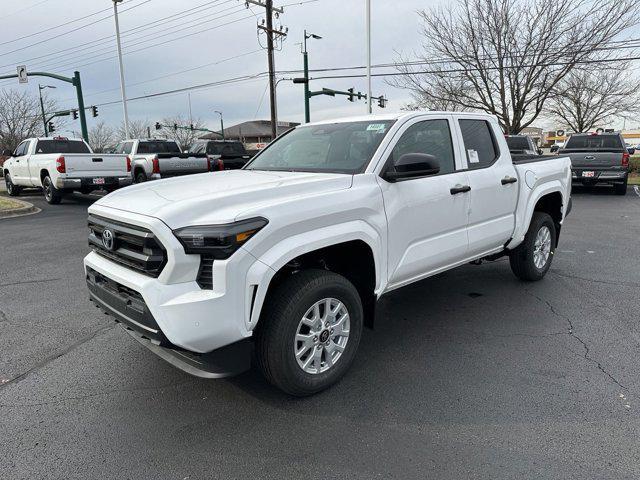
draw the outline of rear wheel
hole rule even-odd
[[[547,213],[541,212],[534,212],[529,228],[522,243],[510,253],[510,265],[513,272],[518,278],[527,281],[534,281],[541,280],[545,275],[549,269],[554,255],[556,243],[556,229],[553,220]]]
[[[291,276],[270,293],[265,305],[256,337],[256,358],[259,367],[269,382],[291,395],[300,396],[310,395],[326,389],[341,379],[353,362],[361,337],[363,322],[362,304],[356,288],[343,276],[324,270],[306,270]]]
[[[146,181],[147,179],[146,174],[143,172],[138,172],[135,176],[135,183],[142,183]]]
[[[11,177],[7,172],[5,175],[5,182],[7,190],[8,195],[11,196],[18,196],[20,193],[20,187],[16,186],[12,181]]]
[[[47,175],[43,181],[43,189],[46,201],[50,204],[59,204],[62,199],[62,192],[56,188],[51,180],[50,176]]]
[[[626,178],[624,182],[625,183],[618,183],[614,184],[614,193],[617,195],[626,195],[627,191],[628,180]]]

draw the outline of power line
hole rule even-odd
[[[108,15],[92,22],[79,26],[73,29],[67,31],[28,45],[9,51],[2,53],[0,53],[0,57],[4,56],[20,51],[48,42],[52,40],[75,32],[105,20],[112,18],[111,15]],[[127,9],[123,9],[122,13],[126,12],[150,2],[152,0],[143,0],[142,2]]]

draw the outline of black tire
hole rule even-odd
[[[47,175],[43,180],[43,190],[47,203],[52,204],[59,204],[62,199],[62,192],[56,188],[51,180],[50,176]]]
[[[256,359],[258,366],[268,381],[288,394],[296,396],[307,396],[321,391],[329,387],[341,379],[350,367],[355,357],[361,336],[363,324],[363,311],[360,297],[354,285],[341,275],[326,270],[305,270],[291,276],[274,289],[266,300],[256,334]],[[319,373],[307,373],[298,363],[295,356],[295,343],[299,325],[306,312],[317,302],[326,298],[332,298],[341,301],[348,311],[350,324],[348,338],[341,356],[326,371]],[[309,352],[314,352],[318,346],[312,346]]]
[[[10,176],[7,172],[5,178],[5,182],[7,190],[8,195],[11,196],[15,197],[20,195],[21,189],[21,188],[13,184],[13,183]]]
[[[522,243],[510,253],[510,265],[513,272],[519,279],[526,281],[537,281],[542,279],[550,268],[555,253],[556,243],[556,228],[553,220],[548,214],[541,212],[534,212],[529,228]],[[544,228],[542,227],[547,227],[550,234],[550,244],[548,257],[545,262],[541,267],[537,266],[534,260],[535,244],[538,233]]]
[[[624,183],[618,183],[614,184],[614,192],[616,195],[620,195],[622,196],[627,194],[627,189],[628,181],[625,179]]]
[[[139,172],[137,173],[136,174],[134,180],[135,183],[143,183],[147,181],[147,178],[145,173],[143,172]]]

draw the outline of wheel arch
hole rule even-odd
[[[247,330],[253,330],[257,325],[266,299],[272,289],[288,276],[309,268],[321,268],[341,274],[351,281],[357,288],[362,300],[365,316],[365,325],[372,326],[377,296],[381,290],[384,276],[380,236],[366,236],[366,230],[374,231],[367,225],[368,229],[355,230],[349,235],[343,233],[322,237],[321,232],[316,231],[290,237],[261,255],[248,272],[247,279],[245,318]]]

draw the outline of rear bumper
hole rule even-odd
[[[622,168],[616,169],[610,169],[594,167],[593,168],[585,167],[581,167],[577,168],[572,168],[572,178],[573,182],[583,183],[606,182],[616,183],[625,181],[628,175],[628,171]],[[593,172],[593,176],[588,177],[583,174],[586,172]]]
[[[59,177],[56,179],[55,186],[58,189],[73,189],[92,188],[115,187],[120,187],[132,184],[132,178],[128,176],[121,177],[85,177],[79,178]],[[95,178],[104,179],[104,183],[94,183]]]

